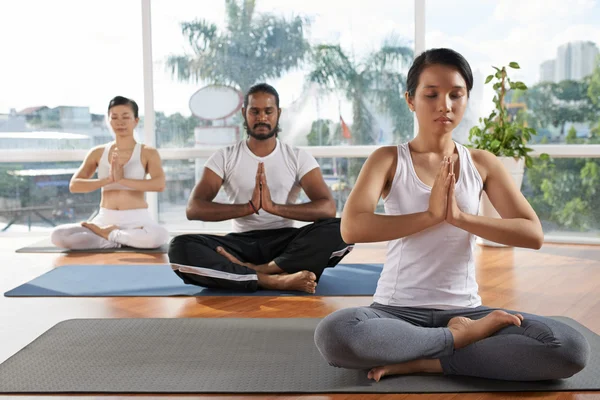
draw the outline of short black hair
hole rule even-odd
[[[116,96],[109,102],[108,111],[110,113],[110,109],[116,106],[123,105],[127,105],[131,107],[133,111],[134,115],[134,116],[137,120],[139,113],[139,108],[136,102],[135,101],[125,97],[121,96]]]
[[[473,76],[471,68],[466,59],[460,54],[452,49],[444,48],[433,48],[425,51],[415,58],[412,65],[409,70],[407,77],[407,91],[410,97],[414,96],[419,82],[419,78],[422,72],[427,66],[434,65],[444,65],[456,68],[466,82],[468,95],[473,87]]]
[[[249,101],[249,96],[255,93],[266,93],[274,96],[275,98],[277,108],[279,108],[279,95],[274,87],[266,83],[260,83],[251,87],[245,95],[244,100],[244,108],[247,108]]]

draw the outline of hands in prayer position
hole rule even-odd
[[[260,209],[262,209],[270,213],[274,210],[275,204],[272,200],[269,188],[267,183],[266,176],[264,168],[264,163],[260,162],[258,165],[255,182],[255,186],[251,200],[251,205],[257,214]]]
[[[439,170],[436,176],[431,192],[428,211],[438,223],[444,221],[449,223],[455,225],[459,218],[462,212],[458,207],[455,195],[455,186],[456,182],[454,170],[454,162],[448,157],[444,157]]]
[[[110,168],[109,177],[111,183],[117,183],[124,178],[123,164],[120,162],[119,157],[118,149],[116,147],[113,152],[110,164]]]

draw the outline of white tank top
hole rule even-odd
[[[129,161],[123,166],[123,178],[139,180],[145,179],[146,172],[141,160],[141,144],[136,143]],[[103,179],[109,176],[110,164],[108,158],[111,146],[116,142],[108,142],[105,147],[99,162],[97,173],[98,175],[98,179]],[[136,190],[117,183],[112,183],[101,188],[103,190]]]
[[[475,236],[444,221],[437,225],[413,235],[389,242],[385,264],[377,286],[374,301],[384,305],[441,309],[449,309],[475,307],[481,305],[475,274],[474,252]],[[431,187],[422,182],[418,177],[413,166],[408,143],[398,145],[398,163],[389,195],[384,200],[385,212],[389,215],[401,215],[422,212],[428,210]],[[455,142],[460,160],[460,169],[455,188],[456,197],[459,208],[469,214],[477,215],[483,186],[482,179],[473,162],[467,148]]]

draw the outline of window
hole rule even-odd
[[[485,77],[495,72],[491,66],[503,66],[515,60],[522,68],[510,70],[511,77],[524,82],[529,87],[525,94],[513,93],[507,96],[508,108],[523,115],[529,126],[534,127],[538,134],[532,138],[532,144],[579,145],[600,144],[600,28],[597,23],[600,19],[600,3],[585,0],[568,2],[561,0],[523,2],[514,0],[482,1],[461,0],[450,3],[438,0],[426,0],[426,43],[428,48],[449,47],[459,51],[470,63],[474,73],[475,82],[468,111],[456,137],[461,142],[468,142],[468,130],[478,123],[478,118],[488,116],[493,107],[491,84],[484,85]],[[536,160],[535,165],[526,171],[522,190],[542,220],[546,235],[600,237],[600,222],[596,198],[600,189],[600,150],[597,158],[556,158],[551,162]]]
[[[84,2],[73,0],[38,1],[24,0],[0,5],[0,44],[3,54],[3,61],[0,66],[0,150],[15,149],[30,153],[42,151],[83,150],[114,140],[105,122],[106,108],[111,98],[121,95],[133,98],[143,111],[143,96],[141,6],[139,2],[110,0],[99,2]],[[10,209],[32,209],[13,222],[9,230],[28,229],[27,215],[31,215],[31,230],[42,229],[51,226],[42,218],[65,223],[73,213],[58,209],[68,204],[81,205],[92,201],[99,205],[99,193],[86,195],[68,193],[68,180],[80,163],[40,163],[33,155],[31,162],[17,164],[0,163],[0,230],[12,220]],[[88,210],[75,207],[74,220],[79,221],[88,217]]]
[[[255,10],[244,9],[241,2],[232,2],[227,9],[225,1],[217,1],[210,7],[199,9],[196,1],[169,1],[157,0],[152,2],[155,107],[157,118],[157,144],[161,147],[193,147],[215,142],[218,136],[221,146],[246,137],[240,112],[222,120],[202,120],[193,115],[189,106],[190,97],[201,88],[209,84],[221,84],[234,87],[242,94],[253,84],[264,81],[273,85],[280,93],[282,140],[298,146],[376,145],[402,142],[413,135],[413,119],[404,101],[405,75],[413,59],[414,2],[381,0],[369,3],[353,1],[342,6],[332,2],[257,0]],[[160,220],[183,228],[217,230],[230,229],[231,224],[208,224],[185,221],[186,190],[172,190],[178,195],[161,195],[159,200]],[[351,189],[364,159],[348,159],[342,154],[337,160],[338,169],[331,158],[320,160],[325,177],[335,195],[339,194],[343,184],[345,192]],[[186,175],[187,183],[177,182],[176,172],[168,172],[168,189],[187,185],[189,191],[200,177],[206,158],[184,162],[188,172],[195,171],[193,179]],[[347,194],[338,196],[338,209],[340,213]],[[352,174],[346,177],[340,174],[341,166]]]

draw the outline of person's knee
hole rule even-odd
[[[168,249],[169,262],[187,265],[189,264],[189,259],[192,254],[194,259],[200,259],[208,252],[213,252],[215,251],[209,244],[207,240],[203,235],[191,234],[186,234],[184,235],[176,236],[169,242]]]
[[[555,370],[559,376],[552,377],[555,379],[563,379],[568,378],[576,374],[585,368],[589,360],[591,351],[590,345],[583,335],[574,329],[569,327],[570,332],[567,333],[561,340],[560,347],[557,348],[557,364],[559,364]]]
[[[169,244],[167,253],[170,262],[178,264],[187,264],[187,253],[185,249],[188,241],[187,235],[183,235],[181,236],[177,236],[172,239]]]
[[[565,324],[555,321],[548,321],[544,322],[526,319],[521,327],[525,328],[525,334],[541,343],[545,346],[548,363],[553,365],[545,379],[564,379],[570,377],[584,369],[590,357],[590,345],[582,334],[575,329]]]
[[[68,242],[66,239],[66,231],[60,227],[56,227],[51,233],[50,236],[50,240],[52,244],[58,247],[64,248],[68,248],[69,247]]]
[[[169,242],[169,235],[167,230],[161,227],[155,230],[154,235],[150,235],[150,236],[145,244],[147,248],[157,248]]]
[[[358,322],[355,316],[355,309],[343,309],[335,312],[327,316],[320,322],[315,330],[314,339],[316,346],[321,354],[330,365],[338,367],[349,368],[356,367],[351,361],[354,355],[353,347],[351,341],[354,335],[353,328]]]
[[[345,353],[344,338],[342,325],[344,324],[344,319],[338,316],[339,311],[325,317],[318,325],[315,330],[314,338],[315,344],[321,354],[330,365],[339,366],[340,360],[339,355]]]

